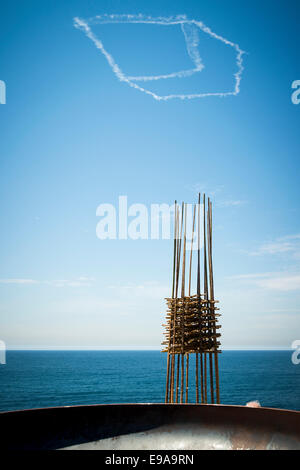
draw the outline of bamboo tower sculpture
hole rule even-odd
[[[189,361],[191,353],[195,355],[195,396],[193,401],[197,403],[220,403],[218,357],[220,343],[218,339],[221,335],[217,332],[220,327],[217,323],[220,315],[216,306],[217,301],[214,297],[214,289],[212,255],[212,205],[209,197],[206,204],[205,193],[203,197],[203,205],[199,194],[198,203],[193,205],[192,233],[189,260],[187,256],[187,205],[182,203],[181,209],[175,200],[174,228],[173,280],[172,285],[172,298],[166,298],[167,304],[167,314],[166,318],[164,347],[163,352],[167,352],[167,369],[165,403],[189,403],[189,369],[191,369]],[[196,254],[196,269],[192,270],[192,262],[193,250]],[[192,272],[196,280],[195,287],[196,293],[192,294]],[[195,228],[196,214],[198,220],[196,233]],[[203,249],[202,251],[200,235],[202,234]],[[188,267],[188,278],[186,282],[186,271]],[[197,239],[194,245],[196,235]]]

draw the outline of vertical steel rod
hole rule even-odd
[[[177,354],[177,366],[176,383],[176,403],[178,403],[179,386],[179,377],[180,367],[179,369],[180,363],[180,354]]]
[[[197,351],[196,356],[196,403],[199,403],[199,364],[198,366],[199,360],[199,354]]]
[[[181,295],[182,300],[185,296],[185,277],[186,255],[186,229],[187,213],[186,206],[184,203],[184,238],[183,249],[182,270],[182,276]],[[183,401],[184,377],[184,330],[185,326],[184,311],[182,314],[181,324],[182,348],[181,352],[182,358],[182,366],[181,387],[181,404]]]
[[[174,247],[173,266],[173,270],[172,291],[172,298],[174,298],[175,288],[175,282],[176,262],[177,240],[176,241],[177,233],[177,202],[175,199],[175,205],[174,203],[175,208],[174,213]],[[169,401],[169,386],[170,364],[170,347],[171,343],[172,323],[172,316],[171,314],[170,322],[169,343],[168,351],[167,364],[167,368],[166,389],[165,402],[168,403]]]
[[[211,287],[211,283],[212,279],[211,274],[211,269],[210,246],[210,219],[209,212],[210,202],[210,198],[208,198],[207,211],[207,222],[206,226],[207,238],[208,265],[209,275],[209,289],[207,285],[207,300],[210,301]],[[214,401],[214,385],[213,362],[213,356],[212,352],[209,352],[209,368],[210,382],[211,402],[213,405]],[[212,321],[212,311],[210,307],[211,306],[210,302],[207,304],[208,310],[207,309],[209,321],[208,319],[208,326],[209,338],[208,336],[209,344],[209,349],[211,349],[211,335],[213,334]]]
[[[210,282],[210,300],[214,302],[214,286],[213,275],[212,252],[212,205],[210,200],[209,202],[208,212],[209,216],[208,218],[209,226],[209,260]],[[213,330],[214,336],[214,344],[215,348],[214,357],[215,372],[216,390],[216,403],[220,403],[219,379],[218,355],[217,350],[216,324],[216,320],[214,316]],[[216,304],[212,303],[212,311],[215,312],[215,305]]]
[[[177,298],[177,294],[178,274],[180,267],[180,239],[178,244],[179,226],[179,209],[177,209],[177,202],[175,205],[176,225],[176,229],[175,236],[176,246],[174,243],[174,256],[175,270],[173,271],[174,277],[173,287],[172,292],[172,299]],[[176,299],[173,313],[172,334],[172,354],[171,367],[170,402],[173,403],[174,401],[174,385],[175,363],[175,359],[176,329],[177,316],[176,313]]]
[[[201,403],[204,403],[204,391],[203,374],[203,355],[204,354],[200,353],[200,363],[201,379]]]
[[[189,372],[189,355],[187,352],[186,357],[186,389],[185,402],[188,403],[188,388]]]
[[[200,246],[201,242],[200,231],[200,223],[201,201],[201,195],[199,192],[198,197],[198,222],[197,259],[197,293],[199,304],[199,339],[198,345],[200,349],[202,345],[202,334],[201,330],[202,326],[201,309],[201,281],[200,258]],[[201,402],[202,404],[204,399],[203,392],[203,362],[202,351],[200,354],[200,369],[201,391]],[[199,369],[198,363],[196,360],[196,375],[197,379],[196,392],[196,402],[199,403],[199,379],[198,381]],[[198,360],[198,352],[196,357]]]
[[[206,197],[204,193],[203,198],[203,234],[204,248],[203,246],[204,252],[203,256],[204,258],[204,299],[207,300],[208,298],[208,287],[207,268],[207,264],[206,231]],[[205,390],[204,391],[205,403],[207,403],[207,355],[205,351],[204,353],[204,386]],[[206,328],[205,332],[206,336],[204,339],[205,348],[207,347],[207,343],[208,337],[207,339],[208,328],[207,319],[206,321]],[[207,317],[207,310],[206,312],[206,319]]]
[[[178,228],[178,234],[179,242],[177,245],[177,268],[176,273],[175,294],[175,299],[179,298],[178,297],[179,279],[180,273],[181,251],[182,239],[184,220],[184,203],[182,203],[181,214],[181,219],[180,232],[179,229],[179,225]],[[177,380],[176,393],[176,402],[178,402],[179,384],[179,372],[180,356],[178,353],[177,360],[177,372],[176,376]],[[178,222],[179,220],[179,207],[177,208],[178,216]],[[178,321],[176,319],[176,332],[177,330],[177,325]],[[182,318],[179,318],[180,323],[181,322]]]

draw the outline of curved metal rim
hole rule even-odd
[[[300,448],[300,411],[261,407],[257,408],[238,405],[199,404],[127,403],[107,404],[75,405],[0,412],[0,422],[6,431],[0,446],[5,449],[43,449],[47,450],[65,448],[98,441],[103,443],[107,439],[144,433],[148,436],[155,435],[166,427],[170,430],[174,430],[175,435],[187,428],[196,430],[201,435],[207,431],[209,435],[215,431],[235,448],[264,448],[275,439],[275,445],[279,448]],[[228,431],[231,437],[228,441]]]
[[[31,408],[22,409],[14,410],[0,411],[0,415],[12,413],[14,414],[18,413],[38,411],[45,410],[54,410],[70,408],[80,408],[103,407],[113,407],[118,406],[122,407],[133,406],[147,406],[147,407],[152,405],[166,407],[188,407],[195,406],[199,407],[216,408],[243,409],[245,408],[255,410],[266,410],[277,412],[282,412],[290,414],[300,415],[300,411],[281,408],[265,407],[249,407],[241,405],[214,404],[180,403],[164,403],[148,402],[146,403],[111,403],[107,404],[103,403],[95,404],[64,405],[51,407]]]

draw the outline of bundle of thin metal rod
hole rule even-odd
[[[220,403],[218,358],[220,342],[217,340],[220,336],[218,321],[219,314],[214,295],[214,288],[212,254],[212,202],[203,195],[202,201],[199,193],[198,203],[194,204],[191,224],[192,232],[190,243],[190,255],[188,261],[187,254],[187,204],[183,203],[181,207],[175,201],[174,224],[173,278],[172,287],[172,297],[167,299],[167,321],[165,325],[165,336],[163,352],[167,352],[167,369],[165,403],[185,403],[193,401],[197,403]],[[191,365],[189,354],[195,354],[195,397],[194,401],[189,395],[189,385]],[[192,269],[193,252],[197,254],[196,269]],[[195,286],[196,293],[192,294],[192,280],[194,276],[196,281]],[[188,267],[188,278],[186,281],[186,271]]]

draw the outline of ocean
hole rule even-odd
[[[158,351],[7,351],[5,364],[0,366],[0,411],[68,405],[122,403],[138,403],[163,402],[165,393],[166,355]],[[291,360],[291,351],[223,351],[220,355],[220,389],[221,403],[228,404],[245,405],[247,401],[258,400],[262,406],[300,410],[300,365],[294,365]],[[191,379],[189,393],[190,402],[195,401],[195,391]],[[190,380],[193,376],[194,360],[190,359]]]

